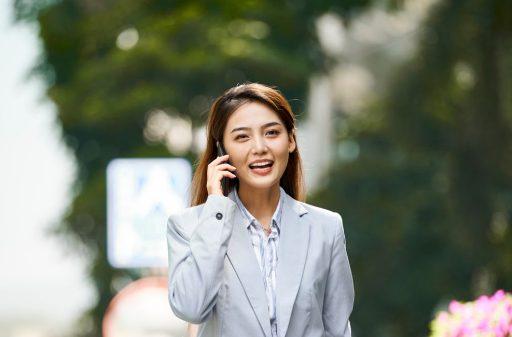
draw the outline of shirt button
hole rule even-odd
[[[216,214],[216,218],[219,220],[221,220],[223,216],[220,212]]]

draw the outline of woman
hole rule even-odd
[[[353,281],[346,251],[345,240],[341,216],[337,213],[305,203],[301,161],[296,142],[295,118],[288,103],[278,90],[256,83],[238,85],[228,90],[215,101],[210,112],[207,128],[207,146],[195,173],[192,184],[192,207],[169,217],[167,229],[169,260],[169,303],[175,315],[188,322],[199,324],[198,336],[246,337],[282,337],[351,336],[349,317],[353,307],[354,295]],[[221,181],[223,178],[228,180],[223,192]],[[224,148],[217,150],[216,141]],[[223,156],[218,155],[221,150],[227,153]]]

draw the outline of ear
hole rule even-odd
[[[295,132],[293,132],[289,134],[289,144],[288,149],[289,153],[291,153],[295,151],[296,147],[296,143],[294,137]]]

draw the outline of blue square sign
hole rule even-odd
[[[192,174],[192,167],[187,160],[180,158],[170,158],[168,159],[116,159],[110,162],[107,168],[107,239],[108,261],[115,268],[140,268],[149,267],[158,268],[167,266],[166,225],[168,216],[190,205],[190,186]]]

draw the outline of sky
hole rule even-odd
[[[67,212],[71,199],[71,186],[75,177],[76,167],[72,154],[61,141],[62,131],[57,121],[55,106],[44,97],[44,83],[36,77],[28,76],[40,53],[41,46],[37,36],[37,27],[24,24],[13,24],[12,0],[0,0],[0,56],[0,226],[1,230],[0,241],[0,335],[19,336],[43,336],[53,331],[61,333],[86,309],[95,302],[95,293],[86,275],[86,261],[72,243],[49,233],[50,229]]]

